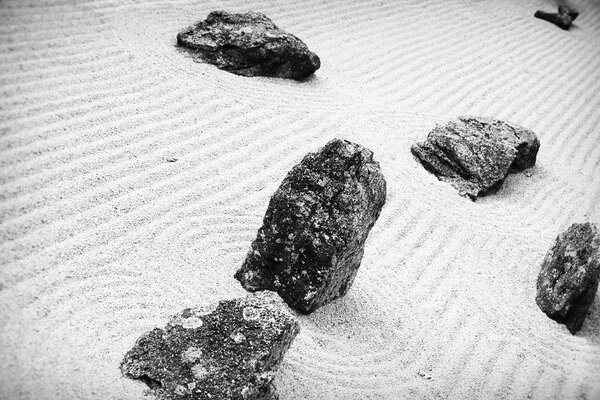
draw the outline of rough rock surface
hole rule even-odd
[[[558,13],[549,13],[539,10],[535,12],[534,17],[553,23],[559,27],[564,30],[569,30],[572,25],[572,22],[578,17],[579,13],[575,10],[565,5],[560,5],[558,9]]]
[[[473,199],[497,188],[509,172],[517,172],[534,166],[540,143],[535,134],[530,130],[502,121],[476,117],[460,117],[458,121],[452,121],[444,126],[438,126],[429,133],[425,142],[413,144],[411,151],[420,161],[426,169],[433,173],[442,181],[450,183],[463,195],[467,195]]]
[[[600,279],[600,238],[597,225],[588,223],[572,224],[565,232],[558,236],[554,245],[545,256],[537,282],[537,292],[536,301],[540,309],[551,318],[566,325],[570,332],[574,334],[579,330],[595,297]]]
[[[235,14],[222,11],[213,11],[207,17],[205,21],[200,21],[193,26],[181,32],[177,36],[178,45],[188,49],[205,61],[215,65],[220,68],[239,75],[250,76],[269,76],[301,80],[315,72],[320,66],[320,61],[318,56],[309,50],[307,46],[298,38],[280,29],[267,17],[261,13],[253,12]]]
[[[386,182],[371,151],[359,145],[343,140],[335,139],[325,145],[320,151],[309,154],[289,172],[271,199],[261,228],[242,267],[235,276],[247,291],[274,290],[292,307],[303,313],[309,313],[339,297],[344,296],[352,284],[362,259],[365,241],[385,202],[386,192]]]
[[[275,371],[292,341],[299,331],[299,325],[280,298],[274,292],[262,292],[245,298],[223,301],[216,305],[202,309],[187,309],[174,316],[164,329],[156,328],[140,337],[133,348],[126,354],[121,365],[121,371],[127,377],[141,380],[148,384],[159,400],[205,399],[260,400],[270,400],[279,399],[272,383]]]

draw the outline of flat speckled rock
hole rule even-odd
[[[551,318],[566,325],[570,332],[574,334],[579,330],[595,297],[600,279],[600,238],[597,225],[588,223],[572,224],[565,232],[558,236],[553,246],[546,255],[537,281],[537,292],[536,301],[540,309]]]
[[[121,365],[121,371],[127,377],[145,381],[159,400],[202,400],[206,399],[257,400],[277,400],[278,396],[273,384],[274,373],[299,330],[299,325],[281,299],[274,292],[262,292],[244,298],[222,301],[212,307],[187,309],[174,316],[164,329],[156,328],[142,335],[131,350],[126,354]]]
[[[292,307],[303,313],[309,313],[339,297],[344,296],[352,284],[362,259],[366,239],[372,227],[378,218],[386,197],[386,182],[371,151],[359,145],[343,140],[335,139],[324,146],[320,151],[309,154],[289,172],[271,199],[261,227],[242,268],[234,275],[247,291],[274,290]]]
[[[426,169],[435,174],[440,180],[451,184],[464,196],[468,196],[473,199],[496,189],[503,181],[509,172],[517,172],[534,166],[540,144],[535,134],[530,130],[502,121],[477,117],[460,117],[458,121],[452,121],[444,126],[438,126],[429,133],[425,142],[413,144],[410,151],[416,156]]]
[[[320,66],[319,57],[311,51],[299,38],[280,29],[267,17],[263,13],[253,12],[233,14],[222,11],[213,11],[207,17],[205,21],[201,21],[177,35],[177,43],[200,57],[204,61],[215,65],[219,68],[239,75],[250,76],[268,76],[301,80],[314,73]]]

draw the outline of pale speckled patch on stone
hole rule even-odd
[[[181,396],[182,396],[188,393],[188,389],[185,387],[181,385],[176,385],[175,390],[174,388],[175,393]]]
[[[202,316],[210,314],[214,312],[217,308],[219,304],[218,302],[210,302],[212,303],[205,304],[200,306],[193,309],[194,315],[198,316]]]
[[[196,347],[192,346],[191,346],[184,352],[182,356],[184,360],[185,361],[190,362],[194,362],[201,358],[202,358],[203,354],[202,350]]]
[[[246,338],[241,332],[235,332],[230,335],[230,338],[236,343],[240,343],[247,339]]]
[[[201,380],[206,378],[209,374],[209,370],[204,366],[200,364],[195,364],[195,365],[191,367],[192,372],[195,378]]]
[[[181,316],[176,316],[171,322],[171,324],[175,325],[179,325],[187,329],[195,329],[200,327],[204,324],[201,318],[193,316],[187,317],[188,318]]]
[[[257,390],[252,386],[247,386],[243,388],[241,392],[242,398],[245,400],[251,398],[251,396],[256,396],[257,392]]]
[[[202,317],[210,314],[216,310],[218,303],[209,303],[211,304],[204,305],[194,308],[186,310],[183,312],[178,314],[171,319],[170,324],[175,325],[179,325],[187,329],[195,329],[200,328],[203,324]]]
[[[261,315],[260,310],[256,308],[251,306],[252,307],[245,307],[243,310],[243,318],[247,321],[256,321],[260,319]]]

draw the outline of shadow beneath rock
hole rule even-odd
[[[319,79],[315,72],[303,78],[297,79],[261,74],[260,73],[256,74],[253,72],[251,67],[247,68],[248,72],[241,70],[229,69],[225,67],[221,67],[213,62],[210,58],[195,50],[176,44],[173,47],[175,48],[176,52],[188,58],[197,63],[209,65],[218,70],[248,78],[256,78],[260,79],[263,78],[273,79],[278,82],[288,82],[304,84],[313,83]]]
[[[586,318],[581,328],[576,335],[583,337],[595,344],[600,344],[600,290],[598,290],[595,299],[593,303],[588,311]]]
[[[476,203],[484,203],[510,199],[511,200],[524,198],[531,199],[532,196],[544,187],[559,180],[544,166],[537,165],[521,172],[509,173],[502,183],[486,194],[477,198]]]
[[[293,80],[293,81],[301,83],[313,83],[318,80],[318,75],[317,77],[316,73],[314,73],[302,79],[297,80]],[[281,79],[285,79],[283,78],[278,78]]]
[[[332,302],[320,308],[310,315],[298,316],[303,326],[305,334],[320,338],[327,343],[353,343],[352,348],[357,352],[361,352],[361,348],[369,347],[374,343],[385,344],[394,343],[393,347],[401,347],[405,344],[406,338],[410,336],[410,332],[418,331],[418,317],[410,307],[402,302],[396,302],[392,307],[381,304],[378,299],[361,290],[350,290],[347,295]],[[398,318],[390,318],[390,315],[398,315]]]

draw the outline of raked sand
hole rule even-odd
[[[554,10],[556,3],[542,0],[352,1],[150,1],[0,0],[0,399],[141,399],[146,385],[121,377],[118,363],[144,331],[165,324],[169,316],[185,308],[246,294],[232,276],[243,261],[273,193],[289,169],[305,155],[338,136],[372,148],[388,182],[388,200],[368,240],[362,265],[348,296],[299,319],[302,327],[275,380],[282,399],[600,399],[600,294],[596,298],[590,316],[577,336],[545,316],[535,305],[535,282],[542,258],[559,232],[575,221],[600,222],[600,3],[594,0],[572,1],[582,13],[569,33],[532,16],[536,9]],[[472,202],[424,170],[410,154],[409,146],[435,126],[464,113],[505,119],[534,130],[542,142],[537,164],[529,173],[510,175],[498,193]],[[281,27],[301,37],[321,58],[322,68],[307,82],[241,77],[192,61],[174,48],[176,33],[215,9],[263,11]]]

